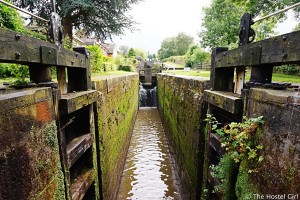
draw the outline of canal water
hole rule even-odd
[[[174,172],[173,163],[169,151],[168,143],[165,134],[157,108],[146,107],[139,110],[134,128],[130,146],[128,151],[127,158],[119,189],[118,200],[129,199],[153,200],[168,199],[180,199],[179,186]]]

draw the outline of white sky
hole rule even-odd
[[[134,6],[130,13],[134,20],[139,23],[136,27],[138,30],[132,33],[130,31],[126,31],[126,35],[114,38],[113,42],[120,46],[124,45],[135,48],[140,48],[149,53],[157,53],[163,39],[175,36],[180,32],[184,32],[192,36],[196,39],[198,38],[197,33],[200,32],[201,24],[201,17],[203,17],[202,7],[210,4],[211,0],[144,0]]]
[[[168,37],[176,36],[179,32],[184,32],[194,37],[196,43],[199,39],[198,34],[201,30],[201,23],[203,15],[202,8],[210,5],[211,0],[145,0],[133,6],[133,8],[129,13],[138,24],[136,26],[137,30],[132,33],[128,30],[124,36],[114,37],[113,42],[120,46],[125,45],[130,47],[143,49],[146,53],[148,52],[152,54],[157,52],[160,47],[162,40]],[[282,23],[276,30],[281,34],[291,32],[296,23],[292,18],[293,13],[289,10],[289,19]]]

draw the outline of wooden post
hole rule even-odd
[[[51,67],[47,66],[49,67],[42,66],[44,67],[39,66],[35,64],[31,64],[33,65],[29,65],[30,79],[32,81],[38,84],[39,83],[47,82],[51,82],[52,81],[51,74]]]
[[[56,68],[57,70],[57,76],[58,86],[61,93],[62,94],[66,94],[67,92],[67,88],[66,73],[66,68],[64,67],[60,67],[60,66]]]
[[[272,81],[273,66],[267,66],[263,67],[252,67],[251,71],[251,75],[250,80],[251,82],[264,83],[271,83]]]
[[[242,94],[242,90],[244,85],[245,79],[245,67],[237,67],[236,70],[236,77],[235,82],[234,93],[240,95]]]
[[[211,85],[212,89],[218,91],[228,91],[232,92],[233,90],[233,84],[234,72],[234,68],[216,68],[216,62],[221,62],[221,60],[216,60],[216,55],[222,53],[225,55],[226,55],[226,51],[228,51],[228,48],[226,47],[217,47],[217,48],[213,50],[211,58],[211,76],[210,74]]]

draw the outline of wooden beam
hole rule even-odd
[[[61,98],[59,102],[59,109],[61,114],[69,114],[78,110],[97,101],[97,94],[96,90],[92,90],[88,91],[85,91],[73,93],[69,93],[61,95]]]
[[[91,147],[92,143],[92,135],[90,134],[84,134],[84,135],[74,138],[72,141],[67,144],[67,163],[69,168],[71,168],[74,163],[85,153],[87,149]]]
[[[204,93],[204,100],[211,104],[220,108],[230,113],[235,114],[241,114],[243,110],[243,108],[242,99],[237,95],[231,92],[227,92],[215,91],[205,90]]]
[[[74,200],[82,200],[89,188],[92,184],[94,180],[94,174],[92,169],[87,171],[86,171],[80,175],[80,176],[75,179],[71,186],[71,199]]]
[[[0,50],[0,62],[17,63],[26,65],[35,64],[39,64],[40,67],[47,66],[58,66],[73,67],[86,68],[86,55],[81,54],[67,49],[59,49],[57,45],[31,37],[23,35],[19,33],[4,29],[0,28]]]
[[[294,32],[278,36],[268,39],[253,43],[247,44],[241,47],[226,52],[226,54],[222,53],[216,55],[214,62],[216,68],[236,67],[241,66],[259,66],[261,67],[273,65],[273,66],[287,64],[300,63],[300,31],[296,31],[298,32]]]

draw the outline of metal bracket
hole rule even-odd
[[[251,14],[247,13],[245,13],[242,17],[240,21],[239,38],[239,46],[240,46],[253,42],[255,38],[255,31],[250,27],[255,23],[252,21],[252,17]]]
[[[245,66],[250,66],[259,65],[261,62],[261,46],[255,46],[257,47],[253,47],[251,48],[245,49]]]
[[[50,23],[49,36],[53,43],[59,46],[62,46],[63,40],[63,31],[61,22],[61,18],[60,17],[57,13],[53,12],[52,11],[50,19]]]
[[[58,64],[57,53],[57,49],[55,48],[50,47],[46,46],[40,46],[40,50],[41,58],[42,63],[44,63],[56,65]]]

